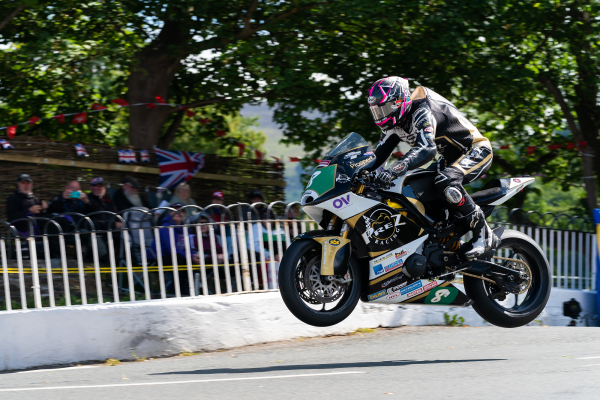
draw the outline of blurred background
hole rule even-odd
[[[372,81],[391,74],[408,78],[412,88],[423,84],[454,102],[493,143],[495,163],[484,178],[472,184],[473,189],[498,176],[528,174],[538,177],[532,188],[514,197],[507,206],[547,212],[587,215],[597,206],[600,136],[599,76],[600,1],[536,1],[370,0],[293,0],[285,2],[262,0],[207,0],[63,1],[5,0],[0,3],[0,118],[1,135],[7,135],[10,126],[38,117],[32,124],[19,125],[14,137],[43,136],[49,140],[147,149],[158,148],[255,159],[256,152],[237,148],[232,138],[265,155],[265,163],[282,163],[286,180],[285,201],[299,200],[303,177],[340,137],[354,131],[376,145],[379,135],[367,108],[365,93]],[[91,103],[106,106],[106,110],[88,116],[86,123],[63,123],[52,116],[90,110]],[[158,103],[156,107],[142,106],[121,107],[114,99],[124,99],[129,105]]]

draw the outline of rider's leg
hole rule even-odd
[[[449,167],[438,172],[435,181],[436,188],[444,197],[449,205],[459,216],[459,220],[462,224],[473,232],[473,238],[470,242],[470,248],[464,254],[469,259],[474,259],[493,247],[497,241],[487,223],[483,212],[474,202],[462,186],[463,183],[469,183],[476,179],[488,169],[491,163],[491,150],[487,147],[475,148],[460,158]]]

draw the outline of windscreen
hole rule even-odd
[[[368,146],[368,144],[363,137],[356,133],[351,133],[344,138],[341,142],[328,153],[326,157],[334,157],[338,155],[359,147]]]

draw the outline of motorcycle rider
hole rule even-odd
[[[450,101],[428,88],[420,86],[410,93],[408,80],[397,76],[391,76],[376,81],[371,87],[368,93],[368,104],[376,125],[381,129],[380,140],[375,152],[376,163],[367,170],[373,171],[384,164],[400,141],[407,143],[413,147],[399,160],[393,163],[391,167],[376,176],[374,184],[388,189],[392,180],[433,160],[437,152],[441,156],[437,162],[437,175],[434,182],[436,190],[444,197],[449,207],[458,214],[460,222],[473,232],[473,238],[465,253],[466,259],[473,260],[497,244],[498,240],[487,224],[483,213],[462,186],[475,180],[488,170],[492,162],[492,151],[490,143],[477,129]]]

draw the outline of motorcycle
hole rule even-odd
[[[551,291],[551,274],[549,264],[542,250],[535,241],[521,232],[501,227],[493,230],[499,241],[496,248],[471,261],[464,259],[464,243],[461,239],[469,230],[457,223],[453,211],[446,208],[444,200],[434,189],[435,169],[415,169],[392,181],[392,187],[385,189],[369,186],[369,173],[356,173],[373,165],[376,157],[367,142],[358,133],[351,133],[329,152],[312,174],[301,200],[302,209],[323,229],[305,232],[297,236],[282,257],[279,272],[279,289],[287,308],[300,320],[314,326],[330,326],[341,322],[351,314],[359,300],[370,303],[431,305],[472,307],[487,322],[502,327],[519,327],[533,321],[545,307]],[[531,177],[521,177],[491,180],[479,191],[470,195],[487,217],[499,206],[535,180]],[[463,280],[464,292],[453,283],[460,272]]]

